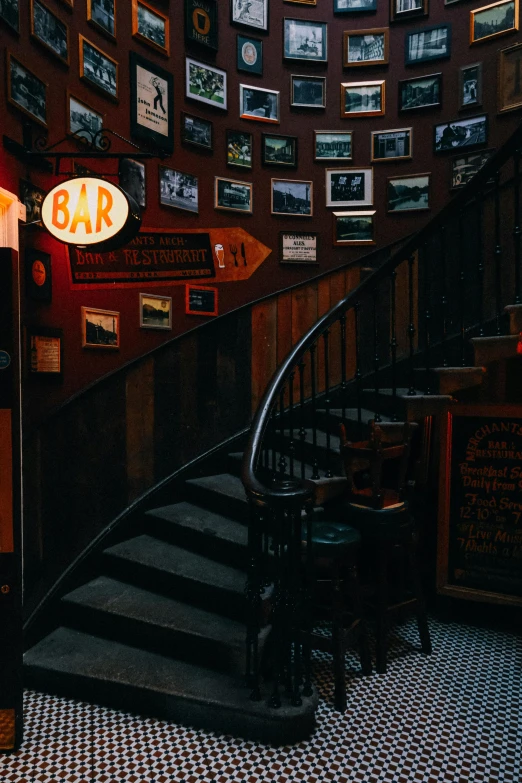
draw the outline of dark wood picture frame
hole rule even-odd
[[[82,80],[91,87],[99,92],[107,98],[118,103],[118,87],[119,77],[118,79],[119,63],[81,34],[79,34],[79,75]],[[88,75],[86,74],[85,65],[85,47],[88,46],[114,67],[114,77],[115,79],[114,92],[108,89]]]
[[[165,152],[172,153],[174,146],[174,83],[172,73],[134,52],[130,52],[130,95],[131,117],[130,127],[132,136],[153,143]],[[139,114],[138,110],[145,99],[152,110],[157,111],[158,115],[166,124],[166,133],[161,133],[154,129],[153,124],[147,125],[147,119]],[[150,75],[142,82],[138,82],[138,67]],[[165,94],[167,106],[165,109],[163,98]],[[160,114],[162,104],[165,111]],[[140,99],[138,102],[138,91],[140,91]],[[157,97],[161,93],[161,100]],[[156,100],[157,106],[153,105]]]
[[[87,0],[87,20],[97,31],[106,36],[112,41],[116,41],[117,27],[116,18],[116,8],[117,0],[111,0],[113,9],[112,18],[113,27],[112,31],[99,20],[96,17],[96,10],[93,11],[101,0]]]
[[[12,9],[9,6],[5,8],[3,6],[0,10],[0,21],[4,22],[9,28],[11,30],[17,34],[19,34],[20,30],[20,13],[19,15],[20,7],[20,0],[14,0],[16,6]],[[10,10],[14,10],[13,14],[8,13],[9,9]]]
[[[262,75],[263,71],[263,41],[249,36],[245,36],[241,34],[237,34],[236,41],[236,50],[237,58],[236,67],[238,71],[258,75]]]
[[[245,131],[233,129],[227,129],[225,137],[226,149],[226,155],[227,165],[233,167],[249,170],[252,169],[253,151],[253,134]],[[246,157],[245,147],[248,147],[249,158]]]
[[[8,102],[22,112],[32,120],[47,129],[47,93],[48,83],[43,81],[16,56],[6,49],[6,64],[7,96]],[[44,117],[35,114],[21,102],[22,96],[17,101],[17,96],[13,88],[13,63],[16,63],[18,67],[26,73],[32,83],[33,89],[38,84],[42,86],[43,90],[43,99],[44,105],[42,111]],[[27,93],[34,97],[34,92],[27,87],[24,95],[25,99]]]
[[[390,22],[399,22],[405,20],[427,16],[429,12],[429,0],[415,0],[418,4],[416,8],[401,11],[399,7],[402,0],[390,0]]]
[[[371,162],[381,162],[403,160],[410,160],[413,156],[413,127],[405,128],[376,131],[371,131]],[[397,154],[386,154],[388,149],[384,150],[385,154],[383,154],[383,147],[391,149],[392,135],[395,136]],[[400,149],[400,133],[404,140],[404,150]]]
[[[210,120],[182,111],[180,129],[182,142],[209,151],[213,149],[213,124]],[[209,141],[198,141],[194,135],[197,125],[200,125],[202,129],[205,127],[208,133],[204,137],[205,139],[208,134]],[[192,120],[193,127],[189,133],[186,124]]]
[[[43,378],[61,382],[63,378],[63,329],[30,325],[25,328],[27,357],[26,365],[28,378]]]
[[[70,38],[68,25],[55,13],[48,6],[43,0],[30,0],[30,21],[31,37],[48,52],[62,63],[69,66],[70,60]],[[44,12],[54,19],[58,28],[62,27],[65,38],[65,54],[61,54],[53,46],[50,42],[45,40],[35,27],[35,8],[39,6],[44,10]]]
[[[398,110],[401,112],[422,110],[437,107],[442,105],[442,73],[438,72],[408,79],[400,80],[398,86],[399,90],[398,101]],[[418,90],[419,86],[422,82],[426,82],[426,98],[419,97]],[[429,95],[430,87],[435,94]],[[408,96],[408,87],[413,87]],[[422,100],[426,100],[423,104]]]
[[[405,32],[405,43],[404,47],[405,61],[405,65],[413,65],[422,62],[426,62],[450,58],[451,54],[451,50],[452,30],[451,23],[448,22],[412,30]],[[432,54],[428,52],[419,56],[413,56],[413,44],[415,36],[421,36],[438,30],[445,30],[446,45],[444,50],[440,53]]]
[[[375,237],[375,218],[376,210],[364,210],[359,211],[353,211],[333,212],[333,246],[370,246],[376,244]],[[340,226],[343,222],[347,224],[351,223],[354,230],[357,226],[357,222],[369,225],[370,230],[368,236],[368,231],[362,232],[362,226],[359,224],[359,230],[354,238],[350,239],[339,239],[339,230]],[[360,236],[363,232],[366,236]]]

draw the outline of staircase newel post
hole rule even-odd
[[[246,660],[246,674],[247,684],[251,689],[250,699],[254,701],[261,701],[261,696],[259,680],[259,648],[258,643],[261,620],[260,616],[261,606],[261,594],[264,588],[262,584],[261,571],[262,545],[262,531],[263,518],[262,513],[251,500],[250,505],[250,521],[248,529],[248,549],[249,555],[246,590],[246,594],[248,610],[247,625]]]
[[[518,148],[514,154],[514,223],[515,223],[513,232],[514,248],[515,278],[515,292],[514,303],[519,305],[522,301],[521,276],[522,252],[521,244],[522,240],[522,229],[521,225],[522,221],[520,191],[521,183],[520,164],[520,160],[522,156],[522,149]]]
[[[408,259],[408,288],[409,310],[409,324],[408,328],[409,346],[409,363],[410,385],[408,396],[416,396],[414,368],[415,336],[416,332],[414,320],[414,278],[413,271],[415,260],[415,256],[413,253]]]
[[[397,421],[397,415],[395,402],[397,395],[397,369],[396,365],[397,355],[397,349],[398,345],[396,337],[396,285],[397,271],[395,270],[391,273],[390,284],[390,292],[391,302],[390,306],[391,324],[391,339],[390,343],[391,355],[391,370],[392,392],[392,397],[394,401],[393,410],[392,421]]]

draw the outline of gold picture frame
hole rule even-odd
[[[120,346],[120,313],[118,312],[81,306],[81,313],[82,343],[82,348],[90,348],[104,350],[119,350]],[[92,315],[92,320],[88,317]]]
[[[69,27],[55,12],[51,10],[43,0],[31,0],[30,5],[30,23],[31,37],[35,40],[62,63],[69,66],[70,62],[70,42]],[[45,36],[49,34],[49,30],[44,24],[44,29],[38,30],[35,21],[35,4],[40,6],[56,23],[54,30],[55,35],[54,44],[52,38],[45,39]],[[60,26],[63,28],[62,33],[64,37],[60,43],[65,43],[65,50],[63,54],[58,50],[59,42],[57,34],[60,30]]]
[[[522,43],[518,43],[498,52],[498,112],[503,113],[515,110],[522,107],[522,82],[519,75],[522,71]]]
[[[170,40],[169,17],[144,0],[132,0],[132,36],[166,56],[170,56]],[[140,19],[140,8],[148,18]],[[150,29],[150,35],[144,32],[146,24]],[[153,25],[156,20],[158,23],[158,28],[154,29]]]
[[[470,45],[475,44],[514,32],[519,29],[519,0],[497,0],[499,1],[470,11]],[[501,18],[502,12],[502,7],[505,7],[505,15],[503,19]],[[481,19],[477,18],[480,16],[484,17]],[[490,28],[494,31],[489,32]],[[513,18],[511,19],[511,10]],[[496,27],[501,29],[495,30]]]
[[[111,57],[81,34],[79,34],[79,74],[81,79],[108,98],[116,102],[118,101],[118,62]],[[86,47],[90,47],[91,50],[89,59],[86,55],[87,54]]]
[[[380,80],[376,81],[352,82],[345,82],[340,85],[341,91],[340,95],[341,99],[340,114],[341,118],[383,116],[385,113],[385,80]]]
[[[406,160],[412,158],[413,140],[413,127],[379,131],[371,131],[371,162],[384,161]]]
[[[353,246],[376,245],[374,218],[377,210],[366,210],[364,211],[353,211],[333,212],[333,246]],[[344,227],[344,234],[341,233]],[[344,236],[348,238],[341,238]]]
[[[8,102],[21,111],[32,120],[46,128],[48,127],[47,118],[47,93],[48,83],[43,81],[16,56],[6,50],[6,66],[7,94]],[[21,89],[21,79],[29,80],[29,86],[25,84],[25,90]],[[16,83],[12,76],[16,74]],[[41,90],[35,89],[41,85]]]
[[[101,0],[87,0],[87,20],[97,31],[106,36],[112,41],[116,41],[116,8],[117,0],[112,0],[112,5],[113,11],[111,20],[112,30],[106,25],[104,25],[100,19],[96,18],[98,10],[101,14],[104,10],[98,7]]]
[[[389,64],[389,28],[376,28],[360,30],[356,29],[343,32],[343,67],[366,67],[384,65]],[[373,39],[371,40],[362,40],[356,43],[354,39]],[[382,55],[377,57],[373,55]]]

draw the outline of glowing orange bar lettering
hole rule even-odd
[[[78,201],[71,225],[70,230],[71,233],[75,233],[77,228],[78,223],[82,222],[85,226],[85,232],[88,234],[92,233],[92,228],[87,196],[86,183],[82,184]]]
[[[109,213],[113,205],[113,196],[108,190],[100,186],[98,189],[97,212],[96,225],[96,232],[100,231],[102,227],[102,221],[103,219],[106,223],[109,228],[112,224],[112,222]],[[103,204],[103,198],[105,198],[105,204]]]
[[[54,195],[53,200],[52,223],[57,229],[65,229],[69,222],[70,217],[69,210],[66,208],[69,201],[69,194],[67,190],[63,189],[57,191]],[[59,213],[63,214],[63,220],[59,220]]]

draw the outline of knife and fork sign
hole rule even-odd
[[[229,245],[230,251],[234,258],[234,264],[236,267],[240,265],[237,260],[237,255],[238,251],[236,245]],[[247,263],[244,243],[241,243],[241,255],[243,259],[244,264],[246,267]]]

